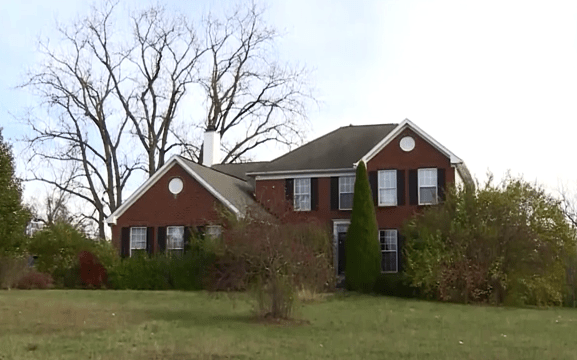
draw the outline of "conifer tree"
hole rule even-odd
[[[347,234],[345,246],[346,260],[345,269],[346,285],[349,290],[368,292],[372,291],[376,280],[380,274],[381,264],[381,256],[380,247],[378,239],[378,229],[373,201],[365,165],[362,161],[358,164],[354,189],[353,206],[350,225]]]

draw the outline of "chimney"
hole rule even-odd
[[[215,130],[210,128],[204,133],[203,155],[202,164],[208,167],[212,167],[212,165],[220,163],[221,159],[220,152],[220,134]]]

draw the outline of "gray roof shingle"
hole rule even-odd
[[[354,163],[358,161],[370,150],[375,146],[389,133],[396,128],[397,124],[380,124],[374,125],[350,126],[342,127],[310,142],[278,158],[267,163],[262,163],[254,172],[271,172],[278,171],[338,169],[352,168]]]

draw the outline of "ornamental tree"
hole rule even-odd
[[[345,245],[346,262],[345,267],[346,285],[349,290],[361,291],[366,292],[372,291],[375,282],[380,274],[381,255],[378,237],[378,229],[374,206],[365,165],[362,161],[358,164],[354,189],[353,206],[350,225],[347,234]]]

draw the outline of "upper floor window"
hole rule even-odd
[[[339,210],[351,210],[353,206],[355,176],[347,176],[345,177],[339,177]]]
[[[311,178],[298,178],[294,180],[294,211],[311,211]]]
[[[438,200],[437,187],[437,168],[431,168],[427,169],[418,169],[418,200],[419,205],[437,204]]]
[[[383,170],[378,172],[378,202],[379,206],[397,206],[397,170]]]
[[[130,257],[137,253],[146,251],[147,235],[147,227],[130,227]]]
[[[381,249],[381,272],[398,272],[398,237],[397,230],[393,229],[389,230],[379,230],[379,238]]]
[[[184,250],[184,226],[167,226],[167,248],[170,252],[175,253],[182,253]]]

